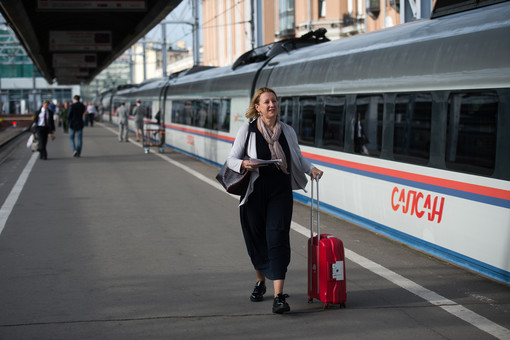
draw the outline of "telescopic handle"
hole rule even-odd
[[[320,226],[320,217],[319,210],[320,206],[319,193],[319,180],[320,176],[317,175],[315,179],[311,176],[311,210],[310,231],[311,235],[310,236],[310,241],[312,246],[314,243],[313,227],[314,221],[314,181],[316,181],[317,197],[316,201],[317,211],[316,221],[317,225],[316,261],[317,285],[316,283],[317,294],[319,295],[319,258]],[[312,276],[311,271],[310,272],[310,276]],[[312,247],[309,248],[312,249]]]

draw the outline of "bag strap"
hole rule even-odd
[[[247,155],[247,151],[248,143],[250,136],[252,132],[255,132],[256,124],[256,123],[254,124],[255,121],[253,121],[249,123],[249,126],[247,135],[244,148],[244,155],[243,157]]]

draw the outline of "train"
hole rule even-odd
[[[121,101],[132,106],[138,98],[147,109],[146,126],[165,130],[164,145],[219,167],[224,163],[240,126],[248,121],[245,115],[252,95],[259,87],[270,87],[277,92],[281,120],[295,128],[303,155],[325,172],[321,183],[321,207],[324,211],[424,252],[505,284],[510,282],[510,1],[477,3],[476,8],[455,10],[450,2],[438,1],[431,17],[378,31],[332,41],[326,38],[323,30],[312,31],[303,37],[284,40],[256,48],[244,54],[232,65],[225,67],[196,67],[162,78],[104,91],[100,98],[103,122],[116,125],[118,121],[115,111]],[[295,191],[294,199],[308,204],[310,199],[304,191]],[[360,125],[364,131],[363,138],[359,138]]]

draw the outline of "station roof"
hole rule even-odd
[[[0,11],[16,34],[24,48],[43,77],[50,83],[57,81],[59,85],[87,83],[116,59],[128,48],[147,33],[170,13],[183,0],[0,0]]]

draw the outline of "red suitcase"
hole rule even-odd
[[[345,255],[342,241],[333,235],[325,234],[320,234],[319,201],[319,186],[317,178],[317,216],[316,220],[318,237],[313,235],[314,213],[314,196],[313,192],[314,182],[312,178],[311,185],[311,236],[308,242],[308,295],[310,303],[314,298],[321,301],[325,304],[325,308],[330,304],[339,305],[345,307],[346,299]]]

